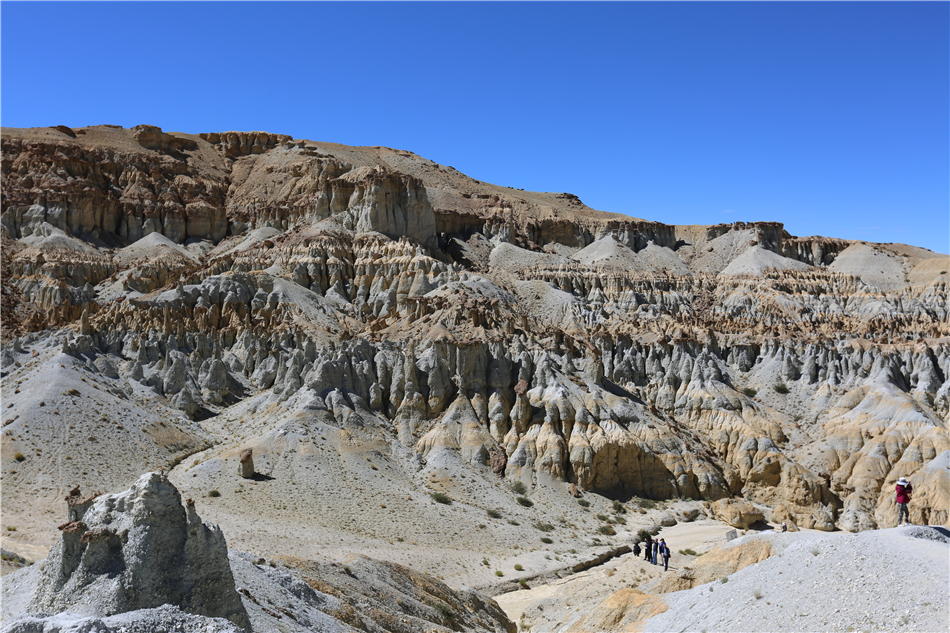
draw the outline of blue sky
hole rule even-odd
[[[0,123],[11,127],[155,124],[168,131],[264,130],[315,140],[406,148],[484,181],[532,190],[572,192],[592,207],[675,224],[770,220],[784,222],[789,233],[915,244],[946,254],[950,249],[950,9],[949,3],[183,3],[4,3],[0,9]]]

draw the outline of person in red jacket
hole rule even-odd
[[[899,510],[898,527],[902,522],[906,524],[909,517],[908,504],[910,500],[913,489],[911,483],[905,478],[901,476],[896,485],[896,500]]]

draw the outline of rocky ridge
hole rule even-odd
[[[398,468],[421,471],[451,455],[483,478],[573,483],[582,490],[619,497],[717,499],[744,497],[765,507],[781,505],[801,528],[860,530],[894,525],[893,482],[911,475],[918,490],[912,521],[947,523],[947,423],[950,400],[946,256],[906,246],[791,237],[778,222],[679,227],[590,210],[574,196],[498,188],[399,149],[349,147],[262,133],[170,134],[153,127],[3,130],[4,394],[3,483],[25,494],[69,484],[126,486],[136,468],[178,465],[184,478],[229,456],[237,444],[268,446],[272,473],[294,458],[271,434],[294,432],[303,451],[318,451],[314,433],[370,434]],[[88,461],[31,449],[45,431],[63,423],[42,406],[34,377],[60,365],[108,395],[124,415],[145,402],[154,420],[135,429],[142,456],[127,464],[96,463],[94,479]],[[104,432],[101,421],[76,414],[77,436]],[[198,450],[204,451],[194,467],[180,461]],[[288,481],[290,498],[303,493]]]

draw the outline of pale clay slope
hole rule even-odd
[[[766,271],[771,269],[784,270],[807,270],[813,267],[802,262],[784,257],[759,246],[755,246],[750,248],[733,260],[720,274],[725,275],[747,275],[760,276]]]
[[[668,632],[743,630],[749,632],[796,631],[942,631],[950,616],[950,599],[946,591],[950,578],[947,529],[909,527],[849,534],[827,534],[803,532],[749,534],[724,545],[708,556],[698,558],[677,553],[676,527],[669,530],[674,552],[670,571],[665,573],[629,554],[606,566],[607,574],[572,577],[572,589],[542,588],[528,592],[534,600],[517,600],[517,593],[500,597],[500,602],[526,629],[558,632],[594,630]],[[659,576],[665,581],[685,573],[685,567],[711,570],[713,580],[687,590],[652,595],[661,586],[653,580]]]

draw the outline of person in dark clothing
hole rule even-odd
[[[644,548],[645,550],[645,555],[644,557],[646,561],[650,561],[652,554],[652,542],[653,544],[652,538],[648,536],[645,542]]]
[[[908,504],[910,500],[913,489],[910,481],[901,476],[896,485],[896,500],[899,510],[898,525],[899,527],[902,523],[907,524],[909,516]]]
[[[664,567],[664,571],[668,571],[668,563],[670,556],[670,551],[668,546],[665,542],[665,539],[660,539],[660,546],[659,544],[660,551],[660,555],[662,556]]]
[[[659,549],[659,541],[654,540],[653,544],[652,553],[652,564],[655,565],[657,564],[657,560]]]
[[[639,556],[641,552],[641,548],[639,543],[637,541],[634,546],[632,551],[635,556]]]

